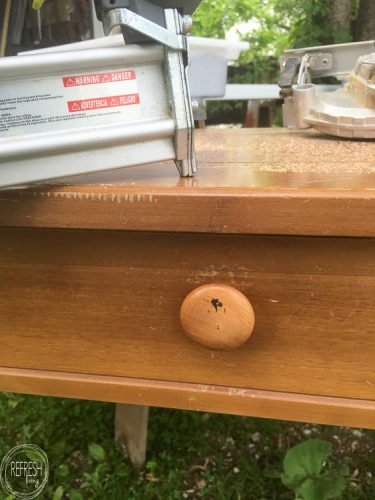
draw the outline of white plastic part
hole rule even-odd
[[[341,89],[331,94],[323,95],[318,99],[309,104],[310,112],[304,121],[308,125],[313,126],[322,132],[333,135],[351,138],[358,138],[375,139],[375,53],[359,57],[355,67],[349,76],[349,83]]]
[[[323,94],[316,101],[313,108],[305,119],[307,124],[326,134],[350,138],[360,138],[375,139],[375,111],[365,107],[349,93],[347,87],[345,87],[335,92]]]
[[[191,95],[197,98],[220,97],[225,94],[227,78],[227,67],[229,62],[236,61],[240,55],[241,51],[249,49],[249,44],[246,42],[236,42],[196,37],[189,37],[189,44],[191,61],[189,69],[189,76]]]

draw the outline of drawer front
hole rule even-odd
[[[367,399],[375,399],[375,241],[363,239],[228,236],[222,235],[167,234],[96,231],[15,230],[0,230],[0,366],[190,382],[226,386]],[[180,308],[186,296],[199,285],[221,283],[235,287],[250,300],[255,314],[255,328],[249,340],[235,351],[216,351],[198,344],[186,336],[180,325]]]

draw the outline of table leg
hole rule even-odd
[[[115,439],[116,443],[123,451],[126,446],[128,456],[133,466],[139,470],[144,466],[146,455],[148,421],[149,407],[129,404],[116,404],[115,427]]]

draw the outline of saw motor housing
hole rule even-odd
[[[101,0],[95,2],[96,11],[102,22],[106,35],[120,27],[126,43],[121,46],[61,52],[33,52],[20,56],[3,58],[0,63],[0,187],[16,185],[87,173],[168,160],[174,160],[181,177],[191,177],[197,172],[194,144],[194,121],[187,72],[189,62],[187,37],[192,27],[191,14],[200,1]]]

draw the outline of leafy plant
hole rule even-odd
[[[52,500],[61,500],[63,496],[64,490],[62,486],[58,486],[55,491],[53,495]]]
[[[105,452],[103,448],[103,447],[96,443],[91,443],[88,448],[89,456],[93,459],[99,462],[104,462],[105,458]]]
[[[34,0],[32,5],[33,9],[37,10],[41,8],[45,2],[47,0]]]
[[[284,471],[281,476],[282,483],[287,487],[295,492],[296,499],[311,500],[326,500],[339,497],[346,487],[346,483],[345,476],[349,474],[348,467],[344,465],[334,468],[327,468],[326,461],[332,452],[332,446],[329,442],[317,439],[312,439],[301,443],[289,449],[283,462],[283,467]]]

